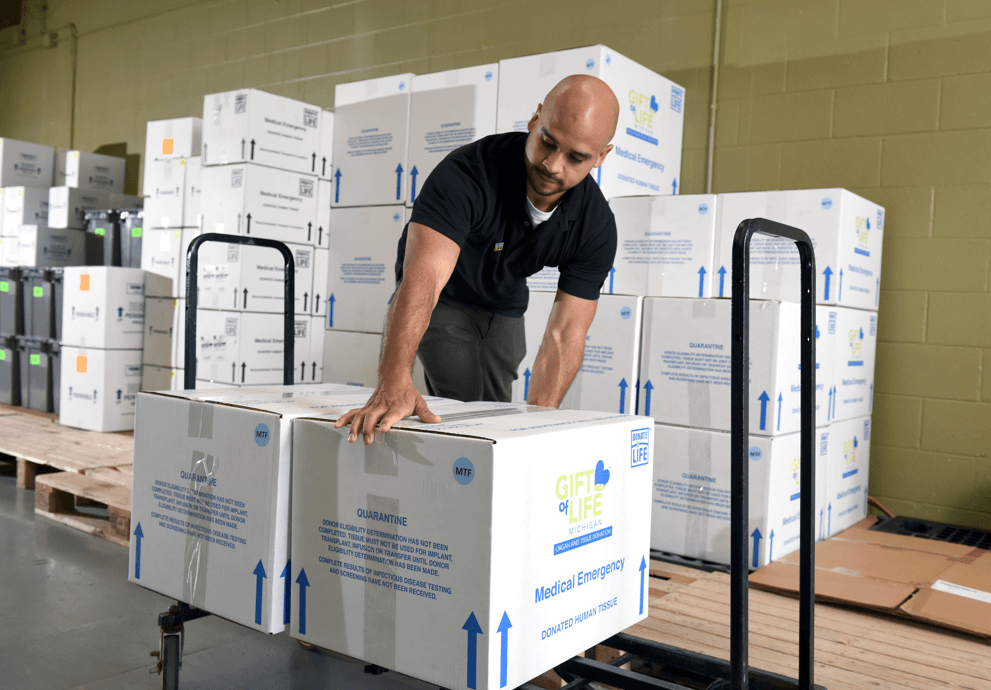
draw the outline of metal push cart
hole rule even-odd
[[[731,384],[731,637],[729,661],[621,633],[604,640],[600,645],[623,652],[619,657],[606,664],[587,657],[574,657],[554,669],[567,683],[562,690],[583,690],[593,682],[604,683],[623,690],[679,690],[702,687],[712,690],[826,690],[814,682],[814,547],[815,453],[815,260],[812,242],[804,231],[762,218],[741,221],[734,238],[732,271]],[[749,482],[748,474],[749,420],[749,260],[751,239],[757,233],[795,242],[801,262],[801,452],[799,642],[799,679],[749,668],[748,552]],[[291,255],[282,243],[236,236],[210,234],[199,237],[190,245],[187,275],[186,389],[195,385],[195,324],[196,250],[203,241],[227,241],[280,248],[287,261],[286,305],[292,305]],[[158,618],[162,631],[159,667],[162,671],[163,689],[175,690],[180,666],[184,623],[209,614],[179,602]],[[636,658],[662,665],[694,680],[690,686],[620,668]],[[291,313],[286,316],[287,353],[286,384],[292,384]],[[364,671],[377,675],[387,670],[370,664]],[[541,690],[527,682],[518,690]]]

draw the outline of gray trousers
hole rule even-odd
[[[524,318],[507,317],[449,300],[441,297],[433,311],[430,323],[421,341],[417,354],[424,368],[427,389],[432,395],[466,401],[488,401],[511,402],[511,385],[517,377],[517,370],[526,353]]]

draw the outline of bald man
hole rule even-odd
[[[429,393],[465,401],[487,400],[508,402],[519,365],[525,355],[524,317],[528,302],[527,277],[547,266],[559,266],[561,278],[529,384],[528,403],[557,408],[581,366],[586,335],[595,315],[598,295],[615,257],[617,238],[614,216],[589,172],[602,164],[612,147],[619,111],[618,99],[603,81],[583,74],[565,78],[549,92],[527,125],[528,133],[495,134],[451,152],[431,173],[418,197],[400,241],[396,268],[397,288],[387,316],[377,386],[366,407],[345,414],[335,426],[350,425],[349,441],[355,442],[360,434],[369,445],[379,424],[384,433],[399,419],[414,414],[426,423],[440,422],[411,383],[414,356],[421,359]]]

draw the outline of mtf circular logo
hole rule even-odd
[[[703,203],[701,204],[700,204],[698,208],[698,212],[700,215],[704,215],[708,213],[709,208],[707,204]]]
[[[591,71],[595,66],[595,60],[593,59],[589,59],[586,64],[586,68]]]
[[[761,449],[757,446],[751,446],[749,450],[749,456],[751,460],[756,461],[760,460],[763,454]]]
[[[460,457],[455,462],[453,468],[453,473],[457,482],[462,485],[467,485],[471,483],[474,477],[475,472],[473,464],[467,457]]]
[[[493,77],[493,73],[491,71],[487,71],[484,77],[486,81],[490,81]]]
[[[401,81],[398,87],[399,91],[403,91],[405,88],[405,82],[403,81]]]
[[[265,447],[268,443],[270,439],[270,435],[269,428],[264,424],[258,424],[254,432],[254,440],[259,447]]]
[[[829,197],[822,198],[821,205],[822,209],[827,210],[831,208],[833,204],[833,200]]]
[[[632,314],[632,310],[629,306],[624,306],[621,310],[620,314],[622,319],[626,320],[630,318]]]
[[[401,218],[400,214],[399,213],[395,213],[393,217],[394,222],[399,222]]]

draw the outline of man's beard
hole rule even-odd
[[[554,196],[564,192],[568,189],[560,179],[550,176],[546,176],[539,172],[535,165],[527,165],[527,176],[530,187],[538,196]],[[552,183],[558,185],[552,191],[540,191],[540,184]]]

